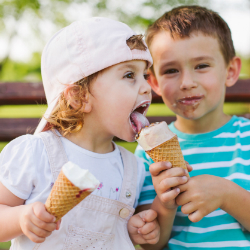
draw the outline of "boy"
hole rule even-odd
[[[141,147],[137,147],[136,154],[145,160],[146,171],[149,171],[139,200],[140,210],[146,209],[153,202],[152,209],[156,209],[161,229],[161,237],[157,246],[160,250],[168,241],[168,249],[184,249],[188,248],[197,249],[234,249],[238,247],[249,250],[250,244],[250,215],[248,209],[250,205],[249,182],[250,177],[249,158],[250,121],[244,118],[231,117],[223,113],[223,106],[226,88],[234,85],[238,78],[241,66],[241,61],[235,54],[230,30],[225,22],[217,13],[198,6],[181,6],[166,13],[148,28],[146,40],[152,55],[154,63],[151,68],[149,82],[154,91],[162,97],[165,104],[176,114],[177,120],[169,126],[172,131],[177,134],[186,161],[190,163],[194,169],[190,174],[191,178],[187,181],[184,171],[173,167],[168,163],[154,163],[144,152]],[[180,181],[186,184],[179,185]]]

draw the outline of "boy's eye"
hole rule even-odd
[[[209,67],[209,65],[207,64],[200,64],[194,69],[201,69]]]
[[[176,69],[171,69],[167,70],[163,73],[166,74],[171,74],[178,73],[178,70]]]
[[[134,79],[134,75],[136,75],[132,72],[127,73],[124,77],[125,78]]]
[[[144,74],[144,79],[147,80],[149,79],[149,74]]]

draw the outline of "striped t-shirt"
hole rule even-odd
[[[175,128],[173,123],[168,126],[178,136],[181,148],[185,159],[193,167],[193,171],[190,173],[190,177],[205,174],[214,175],[231,180],[246,190],[250,191],[250,120],[233,116],[230,121],[216,131],[202,134],[186,134],[179,131]],[[250,249],[250,233],[246,230],[230,215],[220,209],[213,212],[204,217],[201,221],[194,223],[189,220],[187,216],[181,212],[180,207],[178,208],[172,231],[171,237],[168,245],[168,249],[175,250],[189,249],[194,250],[203,249],[211,249],[215,250],[220,249]],[[151,204],[156,195],[152,183],[152,179],[149,170],[149,165],[153,162],[139,145],[134,153],[144,159],[144,164],[147,172],[146,177],[139,201],[139,205]]]

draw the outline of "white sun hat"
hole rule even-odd
[[[152,58],[148,49],[144,51],[135,49],[131,50],[128,46],[126,42],[130,37],[137,34],[132,29],[125,24],[111,19],[100,17],[96,17],[81,21],[77,21],[57,32],[50,40],[45,47],[42,54],[41,65],[42,76],[45,93],[48,105],[48,107],[35,132],[36,134],[42,131],[48,122],[44,117],[48,118],[56,105],[61,94],[68,85],[76,82],[83,78],[113,65],[123,62],[133,60],[144,60],[148,62],[148,68],[153,64]]]

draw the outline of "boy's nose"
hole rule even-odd
[[[185,74],[184,74],[181,80],[181,82],[180,89],[183,90],[189,90],[193,88],[196,88],[198,86],[196,82],[194,80],[191,74],[187,73]]]

